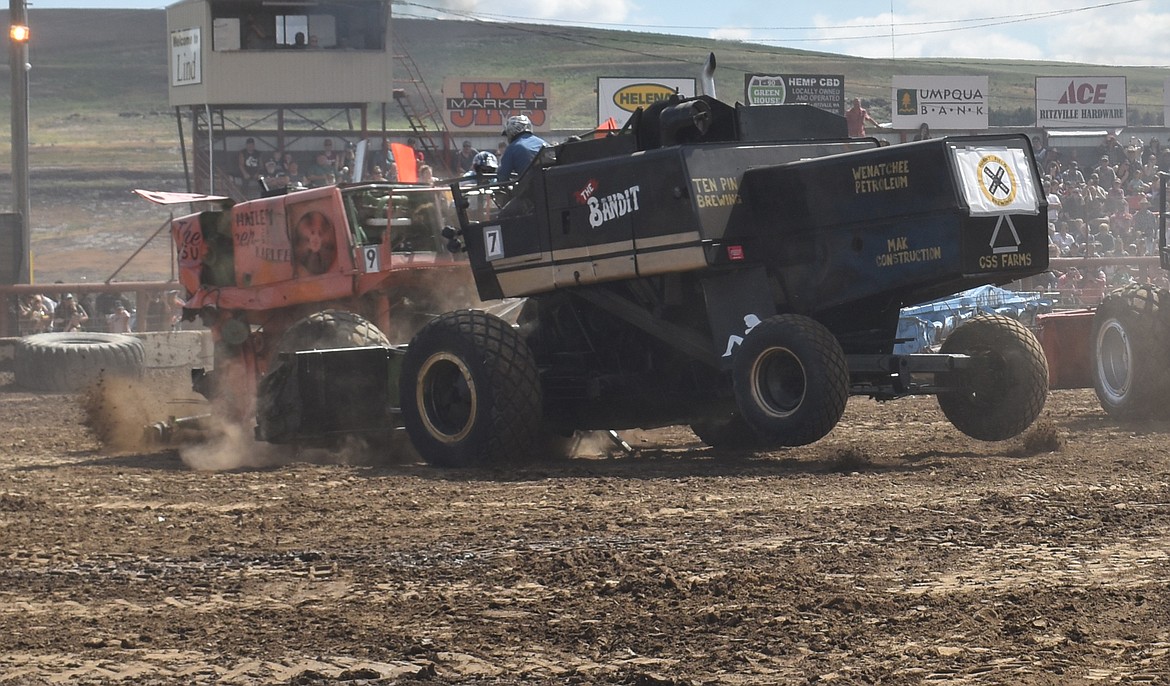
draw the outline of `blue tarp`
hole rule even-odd
[[[1011,291],[994,286],[987,285],[971,289],[947,298],[901,309],[894,353],[905,354],[936,351],[948,334],[964,321],[978,313],[990,313],[999,314],[1019,320],[1027,326],[1033,326],[1036,314],[1051,312],[1054,302],[1041,293]]]

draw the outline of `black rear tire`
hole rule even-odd
[[[943,354],[964,354],[979,358],[981,363],[971,369],[948,373],[943,380],[944,384],[960,389],[941,393],[937,397],[940,408],[949,421],[963,433],[978,440],[997,441],[1009,439],[1023,432],[1040,415],[1048,393],[1048,367],[1040,343],[1022,323],[1007,317],[996,315],[977,315],[960,326],[946,338],[941,348]]]
[[[829,433],[837,424],[844,412],[849,392],[849,373],[846,359],[839,343],[829,330],[811,318],[799,315],[785,314],[771,317],[753,328],[736,352],[733,362],[733,377],[736,400],[744,421],[769,445],[798,446],[815,442]]]
[[[520,334],[504,320],[480,311],[463,310],[444,314],[424,327],[411,341],[404,360],[400,380],[400,399],[404,425],[418,453],[430,464],[445,467],[483,467],[527,459],[537,446],[541,418],[542,401],[537,366],[530,350]]]
[[[15,382],[19,385],[30,390],[50,392],[76,392],[98,381],[103,374],[139,378],[143,375],[145,364],[145,351],[143,342],[136,337],[122,334],[83,332],[59,332],[30,335],[17,340],[13,354]]]
[[[1094,317],[1091,344],[1094,387],[1101,406],[1112,416],[1121,419],[1133,419],[1166,414],[1165,395],[1170,388],[1170,376],[1167,372],[1166,346],[1170,339],[1170,325],[1167,321],[1170,294],[1149,285],[1135,285],[1113,292],[1102,302]]]

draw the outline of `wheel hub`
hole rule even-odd
[[[766,350],[757,357],[753,365],[752,374],[752,393],[757,405],[771,415],[777,417],[787,417],[797,410],[803,402],[807,388],[807,373],[800,360],[791,350],[781,347],[774,347]]]
[[[1110,319],[1099,329],[1097,343],[1098,353],[1097,357],[1098,373],[1103,393],[1115,402],[1122,402],[1128,393],[1132,378],[1132,344],[1124,326],[1115,319]]]
[[[451,353],[439,352],[430,356],[423,364],[419,374],[420,381],[417,385],[416,400],[424,427],[437,440],[444,443],[457,443],[465,439],[472,429],[478,410],[478,398],[471,373],[464,361]]]

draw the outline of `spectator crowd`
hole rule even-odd
[[[166,331],[177,330],[181,324],[182,302],[177,291],[152,292],[146,301],[139,308],[133,299],[111,293],[104,293],[74,296],[73,292],[60,294],[57,300],[43,293],[24,293],[12,298],[13,305],[9,311],[17,323],[17,332],[20,336],[40,333],[88,331],[127,333],[140,330],[153,331]],[[139,313],[146,318],[139,327]]]
[[[1042,175],[1043,190],[1048,203],[1049,257],[1116,258],[1154,256],[1158,254],[1158,215],[1156,209],[1159,171],[1170,169],[1170,153],[1156,137],[1144,142],[1132,136],[1124,145],[1113,135],[1109,135],[1084,167],[1079,159],[1065,156],[1060,150],[1046,148],[1038,136],[1033,139],[1033,146]],[[1149,269],[1118,264],[1084,269],[1071,268],[1063,272],[1050,272],[1044,285],[1059,291],[1067,304],[1096,304],[1109,289],[1135,281],[1165,282],[1166,278],[1159,268]]]

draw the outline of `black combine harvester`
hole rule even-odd
[[[900,309],[983,284],[1002,284],[1044,271],[1048,265],[1046,207],[1029,142],[1023,135],[958,136],[884,147],[873,139],[848,139],[844,118],[807,106],[732,107],[707,95],[662,101],[636,113],[618,134],[546,148],[521,178],[505,187],[453,185],[461,227],[448,230],[454,246],[467,252],[481,299],[520,298],[513,321],[472,309],[441,314],[403,347],[299,352],[261,385],[257,437],[272,442],[323,443],[339,435],[405,428],[421,457],[438,466],[476,466],[523,457],[534,449],[541,433],[689,424],[703,441],[714,446],[793,446],[811,443],[831,432],[852,394],[884,400],[933,393],[948,419],[964,434],[983,440],[1004,440],[1023,432],[1041,412],[1047,393],[1048,367],[1038,342],[1024,325],[1006,317],[978,315],[953,331],[936,354],[893,354]],[[489,196],[498,206],[483,220],[468,211]]]

